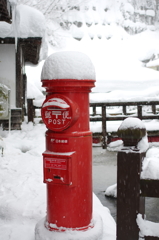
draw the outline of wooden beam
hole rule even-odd
[[[140,183],[141,196],[159,198],[159,180],[146,179],[142,179],[141,178]]]

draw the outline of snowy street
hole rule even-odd
[[[1,141],[1,145],[5,145],[4,156],[0,158],[0,174],[1,178],[0,191],[0,235],[2,240],[15,240],[19,239],[28,240],[33,240],[35,227],[38,221],[45,217],[46,213],[46,185],[43,183],[42,154],[45,148],[45,133],[46,129],[43,124],[36,124],[34,127],[32,123],[27,124],[23,123],[21,131],[12,131],[8,136],[8,132],[1,132],[3,139],[3,144]],[[104,150],[100,147],[93,147],[93,190],[102,203],[102,205],[94,195],[93,207],[95,212],[98,212],[102,217],[105,231],[104,234],[103,239],[115,240],[116,230],[116,225],[114,220],[116,217],[116,200],[104,197],[104,191],[108,187],[116,182],[116,158],[117,152]],[[156,210],[159,206],[159,201],[156,199],[147,199],[148,205],[146,210],[148,219],[153,221],[157,220],[156,215],[157,215]],[[159,148],[151,146],[149,153],[149,157],[155,161],[159,159]],[[147,174],[153,169],[153,167],[147,167]],[[157,170],[152,172],[158,176],[159,172]],[[112,217],[110,214],[111,211]]]
[[[4,140],[3,145],[5,145],[4,156],[0,158],[0,174],[1,178],[0,191],[0,235],[2,240],[15,240],[19,239],[28,240],[33,240],[35,227],[38,221],[45,217],[46,213],[46,186],[43,182],[43,170],[42,153],[45,148],[45,126],[37,124],[37,125],[23,123],[22,130],[20,131],[12,131],[8,136],[6,132],[0,132]],[[104,236],[108,239],[115,240],[115,229],[116,227],[115,222],[111,216],[109,210],[103,206],[94,195],[93,207],[95,212],[97,212],[102,216],[105,228]]]

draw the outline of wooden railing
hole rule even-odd
[[[123,148],[118,152],[117,159],[117,239],[124,240],[139,240],[139,235],[140,227],[137,223],[137,217],[140,213],[145,219],[145,197],[159,198],[159,180],[149,179],[141,179],[140,177],[142,169],[142,164],[146,154],[146,152],[141,152],[140,149],[137,149],[136,145],[129,147],[126,143]],[[159,240],[159,236],[154,236],[154,232],[147,231],[146,236],[144,233],[143,239],[148,240]],[[136,139],[136,134],[134,130],[134,135],[129,136],[127,135],[125,139],[125,144],[127,139]],[[129,131],[126,132],[125,128],[125,133],[131,132]],[[122,137],[123,141],[124,143],[124,139]],[[140,129],[137,130],[140,131]]]
[[[102,144],[103,148],[107,148],[107,143],[112,136],[117,136],[117,132],[108,132],[107,127],[107,121],[119,121],[123,120],[128,117],[132,116],[137,117],[142,120],[151,119],[159,119],[159,108],[157,108],[157,105],[159,105],[159,101],[141,101],[139,102],[110,102],[90,103],[90,108],[92,108],[92,112],[90,115],[90,121],[93,122],[101,122],[102,127],[102,131],[100,133],[96,133],[101,136],[102,136]],[[35,109],[36,109],[40,108],[35,106],[33,104],[33,99],[28,99],[28,121],[34,121],[35,113]],[[122,111],[120,115],[116,113],[112,114],[107,114],[107,109],[111,107],[122,107]],[[136,113],[131,114],[127,112],[129,106],[136,106],[137,110]],[[154,136],[157,134],[159,137],[159,131],[148,131],[148,135],[150,136]],[[144,105],[145,106],[151,106],[151,111],[149,112],[144,113],[143,110]],[[97,108],[101,109],[100,113],[97,112]]]
[[[139,102],[110,102],[104,103],[106,102],[96,103],[90,103],[90,107],[92,107],[92,113],[90,117],[90,121],[93,122],[99,121],[102,122],[102,130],[101,134],[103,138],[103,148],[106,148],[107,144],[107,139],[109,136],[107,129],[107,121],[116,121],[123,120],[128,117],[132,116],[137,117],[142,120],[151,119],[159,119],[159,112],[157,108],[157,105],[159,105],[159,101],[141,101]],[[107,108],[111,108],[109,107],[122,107],[122,112],[120,115],[116,114],[112,115],[111,114],[107,114]],[[130,106],[136,106],[137,108],[137,113],[132,115],[129,113],[127,113],[127,107],[129,107]],[[149,112],[143,114],[143,107],[146,106],[151,106],[151,112],[147,113]],[[97,112],[97,108],[101,107],[101,112],[99,115]],[[151,134],[151,132],[148,132],[148,134]],[[112,133],[115,134],[116,134],[116,132]],[[152,134],[155,134],[153,131]]]

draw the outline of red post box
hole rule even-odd
[[[42,106],[42,118],[48,129],[46,132],[46,150],[43,154],[44,182],[47,187],[47,214],[45,222],[45,227],[51,231],[65,231],[66,229],[79,230],[87,230],[94,227],[92,221],[92,134],[89,128],[89,93],[95,82],[95,73],[93,65],[87,56],[81,53],[67,52],[60,52],[52,55],[46,60],[42,72],[42,85],[46,90],[46,98]]]

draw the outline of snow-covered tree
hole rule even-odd
[[[133,34],[138,33],[143,31],[147,28],[151,27],[155,25],[155,21],[159,21],[159,8],[157,4],[156,5],[157,0],[90,0],[25,0],[9,0],[14,1],[18,4],[25,4],[36,8],[42,12],[45,16],[47,25],[46,30],[49,40],[52,44],[56,44],[62,41],[62,35],[66,35],[71,33],[73,37],[77,39],[81,39],[86,32],[90,35],[91,39],[93,39],[95,35],[100,38],[104,35],[111,35],[107,33],[108,25],[115,24],[123,27],[128,33]],[[104,31],[104,27],[106,28]]]

